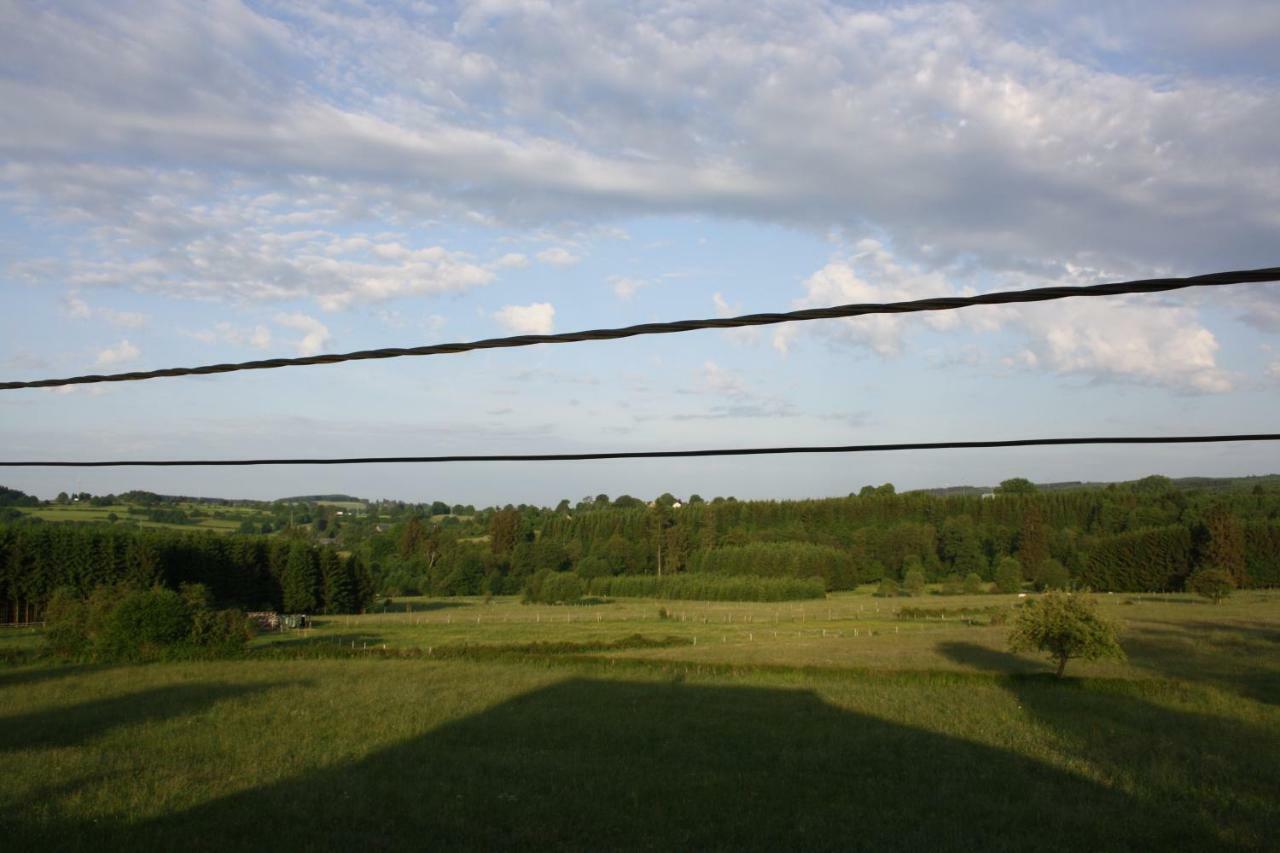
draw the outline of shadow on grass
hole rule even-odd
[[[64,847],[86,844],[115,849],[256,850],[283,840],[292,848],[318,850],[516,849],[1006,850],[1218,849],[1221,845],[1211,826],[1167,804],[1150,803],[1010,752],[834,708],[809,691],[574,679],[532,692],[481,713],[351,762],[245,791],[165,818],[134,824],[78,824],[47,827]],[[30,844],[42,841],[19,829],[11,838]]]
[[[103,664],[75,664],[53,665],[45,663],[41,665],[33,665],[11,668],[0,668],[0,689],[41,683],[73,676],[83,675],[108,669],[111,665]]]
[[[451,599],[433,599],[431,600],[395,601],[390,605],[384,608],[379,606],[370,608],[366,613],[374,615],[388,615],[410,613],[427,613],[447,609],[473,607],[477,605],[470,601]],[[320,617],[321,621],[325,621],[325,617]],[[338,621],[342,617],[336,617]]]
[[[317,636],[305,636],[300,632],[294,632],[294,635],[285,635],[255,647],[254,651],[287,650],[300,650],[335,647],[358,650],[380,646],[387,641],[379,634],[357,631]]]
[[[1251,699],[1273,705],[1280,705],[1280,631],[1264,624],[1211,623],[1198,622],[1186,624],[1158,623],[1134,623],[1122,643],[1132,663],[1162,676],[1209,684]]]
[[[230,685],[219,683],[196,683],[162,687],[121,696],[87,702],[69,707],[0,718],[0,753],[29,749],[73,746],[85,743],[114,729],[186,716],[204,709],[222,700],[254,694],[279,685]]]
[[[1228,839],[1243,849],[1264,849],[1280,815],[1274,793],[1280,789],[1280,743],[1274,726],[1254,725],[1242,719],[1168,707],[1166,703],[1194,701],[1194,693],[1176,684],[1119,680],[1058,679],[1051,674],[1021,675],[1024,660],[966,642],[941,643],[940,650],[953,660],[1007,676],[1001,681],[1022,706],[1059,739],[1065,750],[1090,764],[1106,779],[1133,786],[1139,791],[1138,804],[1154,812],[1182,813],[1206,826],[1229,826]],[[1188,838],[1174,845],[1178,850],[1197,847]]]
[[[1148,602],[1164,604],[1176,604],[1196,606],[1206,605],[1210,605],[1213,603],[1205,599],[1182,597],[1178,598],[1163,596],[1146,596],[1133,594],[1129,595],[1118,594],[1123,596],[1124,601],[1143,602]]]

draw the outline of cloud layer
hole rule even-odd
[[[1035,28],[1045,7],[1071,22],[1081,20],[1057,4],[1040,4],[1020,18],[1005,4],[923,3],[864,11],[821,2],[659,4],[602,11],[595,4],[476,2],[453,14],[423,9],[286,3],[255,9],[225,0],[215,9],[156,1],[127,8],[13,4],[0,13],[5,76],[0,85],[0,139],[5,197],[21,209],[81,224],[119,256],[71,271],[76,283],[111,282],[196,294],[315,292],[327,305],[476,286],[490,274],[437,246],[405,246],[394,255],[378,254],[376,240],[349,253],[311,231],[327,223],[419,221],[442,214],[516,225],[692,211],[820,228],[884,228],[904,255],[924,263],[973,257],[994,268],[1202,269],[1268,263],[1280,221],[1280,94],[1258,78],[1225,80],[1170,59],[1161,72],[1115,73],[1096,60],[1113,46],[1083,26],[1052,37]],[[1202,4],[1171,3],[1161,24],[1171,45],[1202,30],[1201,57],[1224,57],[1258,42],[1257,32]],[[1274,30],[1268,4],[1235,4],[1243,19]],[[554,247],[538,255],[551,264],[573,263],[572,252]],[[206,206],[189,204],[193,192],[214,197]]]

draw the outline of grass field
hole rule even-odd
[[[1280,593],[1240,593],[1218,607],[1181,596],[1101,596],[1105,612],[1123,623],[1126,664],[1070,664],[1064,683],[1047,676],[1047,663],[1003,651],[1006,630],[949,619],[895,620],[897,602],[846,593],[822,602],[735,605],[631,600],[572,608],[523,606],[510,599],[400,600],[389,613],[319,620],[315,629],[259,640],[248,660],[108,667],[30,666],[0,669],[0,835],[10,849],[379,849],[546,847],[571,849],[1162,850],[1272,849],[1280,814]],[[633,634],[673,639],[660,647],[608,650],[603,646]],[[1008,596],[924,600],[934,607],[1009,605]],[[0,647],[31,646],[37,634],[0,634]],[[315,659],[277,658],[294,651],[318,653]],[[529,651],[529,642],[572,644]]]
[[[95,506],[87,505],[78,505],[30,508],[20,507],[20,511],[46,521],[61,522],[98,522],[105,523],[110,521],[109,515],[114,512],[119,521],[134,521],[141,527],[186,530],[211,530],[224,533],[237,531],[241,522],[230,519],[205,518],[191,524],[179,524],[151,521],[140,515],[129,515],[129,507],[125,505],[115,505]],[[196,506],[178,505],[183,509],[192,509]]]

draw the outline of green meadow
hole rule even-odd
[[[189,524],[181,524],[152,521],[144,517],[129,515],[130,506],[123,504],[95,506],[87,504],[83,505],[26,507],[18,508],[21,513],[51,522],[108,523],[114,521],[110,516],[114,513],[117,521],[131,521],[140,527],[182,530],[208,530],[221,533],[229,533],[237,530],[240,522],[232,519],[204,518]],[[187,510],[195,508],[199,505],[175,504],[176,508]],[[238,514],[244,514],[233,509],[225,512]]]
[[[1218,606],[1184,595],[1100,595],[1101,609],[1122,625],[1125,663],[1071,663],[1062,682],[1053,678],[1047,661],[1004,651],[1008,628],[959,611],[1014,606],[1013,595],[878,599],[861,590],[806,602],[735,604],[620,599],[575,607],[521,605],[515,598],[398,599],[384,612],[318,619],[312,629],[258,638],[244,659],[117,666],[19,664],[0,669],[0,833],[9,849],[378,850],[532,848],[574,849],[1151,850],[1272,850],[1280,813],[1280,592],[1239,592]],[[0,649],[15,661],[42,643],[38,630],[9,628]],[[932,611],[917,619],[896,618],[906,603]]]

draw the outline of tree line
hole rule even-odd
[[[0,525],[0,601],[8,607],[7,621],[22,621],[44,606],[56,589],[69,590],[83,597],[100,587],[123,585],[139,590],[159,585],[174,590],[185,584],[201,584],[220,607],[314,613],[353,613],[365,608],[375,593],[372,577],[359,555],[343,556],[333,547],[318,547],[296,538],[255,536],[221,536],[204,532],[123,528],[100,525],[48,524]]]
[[[821,578],[829,591],[888,580],[898,589],[917,578],[959,590],[979,582],[1015,590],[1028,582],[1040,588],[1086,587],[1102,591],[1178,591],[1195,571],[1212,568],[1224,572],[1237,587],[1280,585],[1280,490],[1260,486],[1237,492],[1184,490],[1162,476],[1101,488],[1040,492],[1026,480],[1009,480],[993,495],[897,494],[888,483],[845,498],[790,501],[678,501],[585,500],[573,507],[565,500],[554,510],[508,507],[487,512],[487,536],[464,536],[416,517],[366,541],[367,555],[383,590],[438,595],[519,592],[538,571],[573,572],[588,585],[595,578],[716,573]]]

